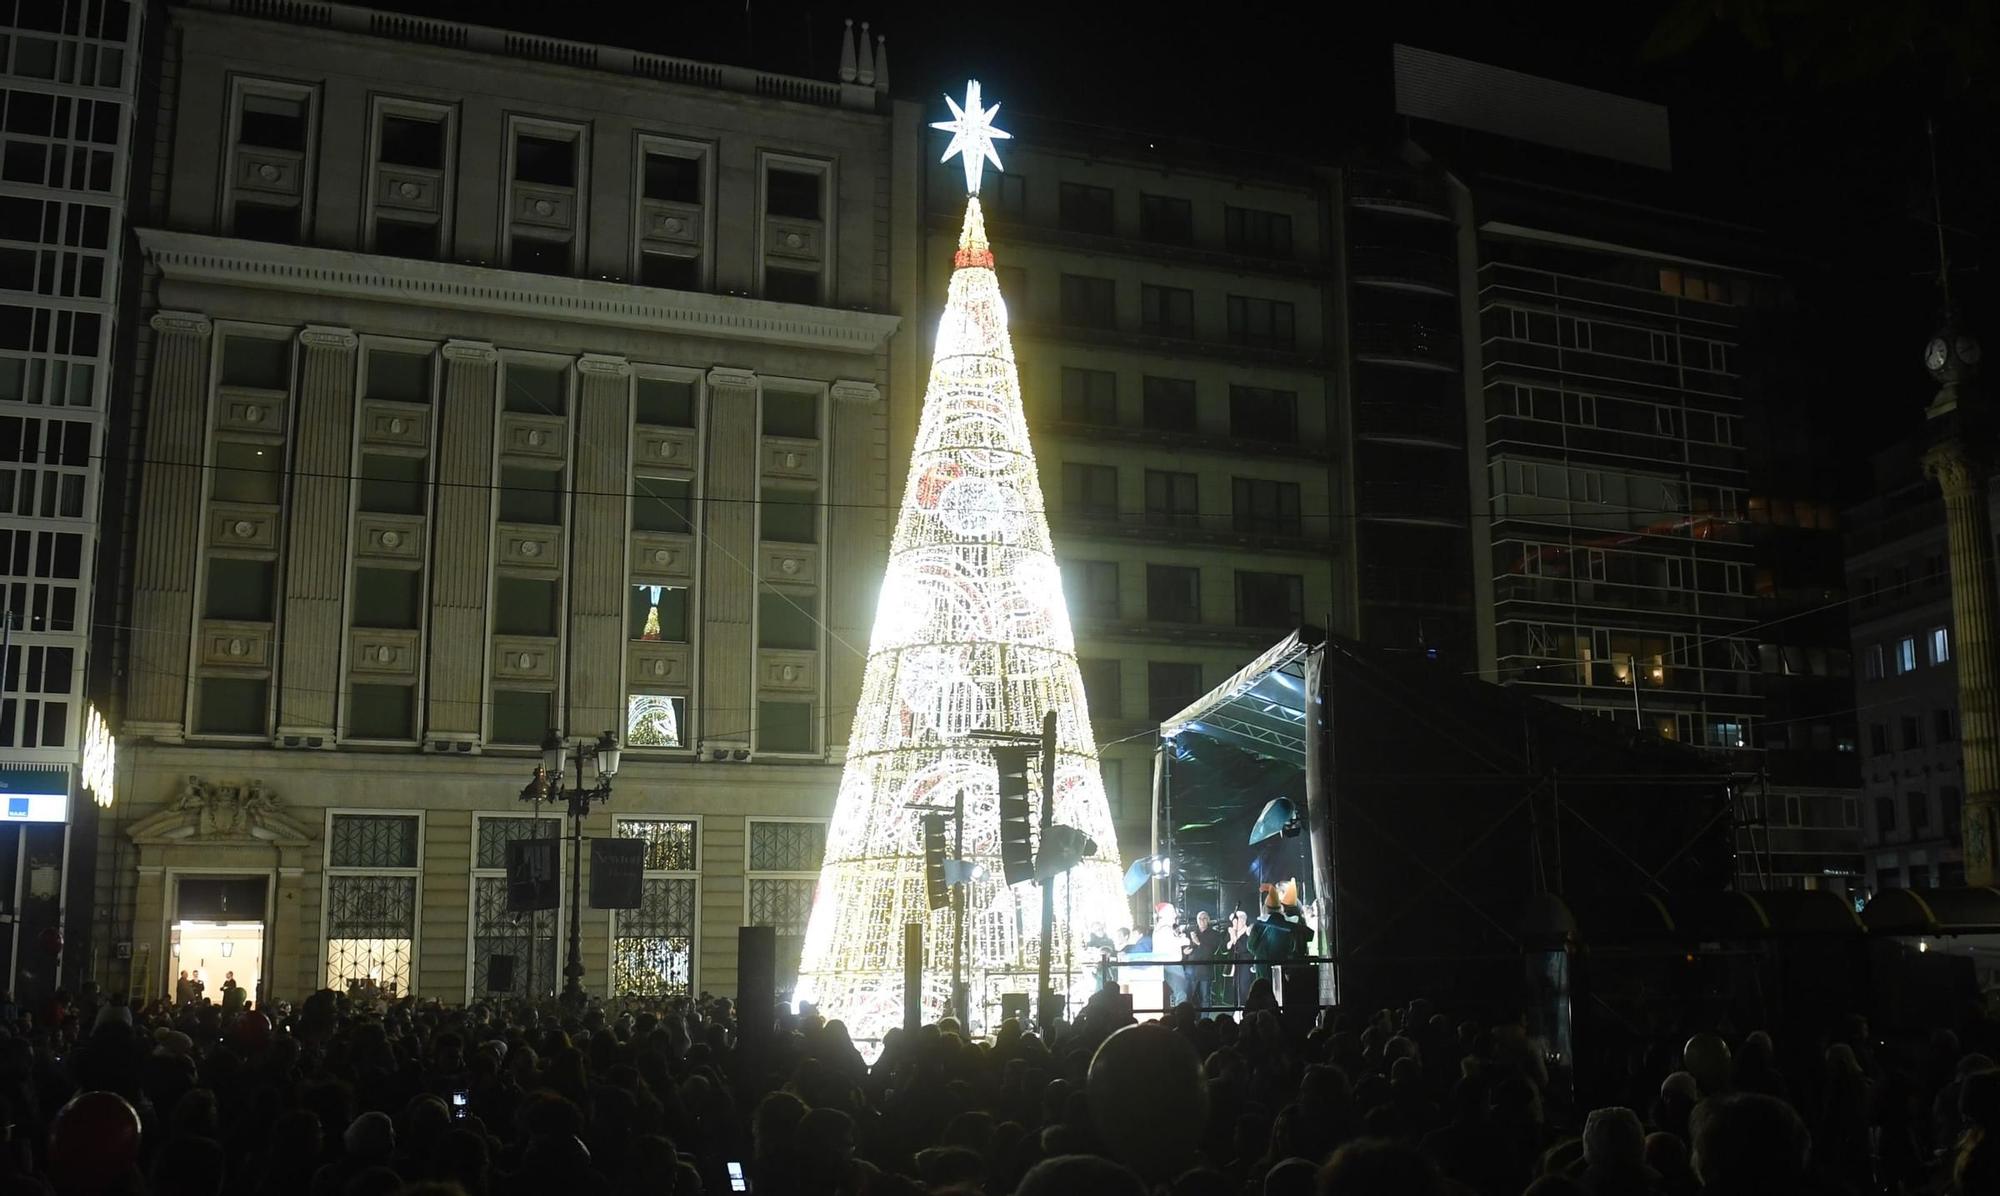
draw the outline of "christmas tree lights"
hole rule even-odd
[[[845,1023],[857,1039],[876,1039],[903,1021],[902,938],[906,922],[926,925],[925,1020],[943,1015],[949,995],[952,914],[927,907],[920,806],[949,806],[963,793],[965,857],[983,865],[984,876],[966,888],[967,970],[975,1026],[996,1021],[999,993],[1034,991],[1042,896],[1038,885],[1005,886],[1001,878],[996,772],[989,750],[967,736],[979,728],[1038,734],[1045,711],[1057,712],[1054,819],[1094,838],[1098,855],[1055,881],[1055,984],[1094,989],[1093,969],[1082,943],[1088,927],[1115,928],[1128,921],[1116,844],[1025,420],[1007,320],[976,194],[981,163],[998,164],[990,118],[973,83],[964,110],[953,104],[952,149],[967,159],[968,204],[879,605],[826,855],[805,940],[797,997]]]

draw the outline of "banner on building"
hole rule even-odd
[[[516,913],[556,909],[559,905],[559,838],[515,839],[507,844],[508,913]]]
[[[591,844],[590,907],[600,909],[638,909],[641,904],[645,841],[637,838],[597,838]]]

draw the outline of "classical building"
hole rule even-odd
[[[1336,517],[1341,429],[1327,325],[1333,261],[1324,230],[1325,180],[1296,164],[1019,116],[1002,151],[1005,171],[987,176],[981,194],[1011,325],[1023,392],[1113,813],[1126,858],[1145,854],[1149,834],[1153,729],[1300,622],[1350,627],[1350,604],[1336,574],[1352,565],[1347,523]],[[927,136],[925,296],[943,296],[963,205],[963,178],[956,163],[939,164],[945,137]],[[897,393],[893,477],[902,478],[920,390]]]
[[[85,703],[103,457],[117,430],[105,415],[114,395],[111,362],[121,334],[120,293],[126,271],[125,201],[138,124],[133,101],[144,5],[121,0],[58,0],[0,6],[0,293],[0,297],[0,555],[0,639],[5,643],[5,667],[0,669],[0,987],[38,1004],[53,992],[64,913],[71,818],[90,809],[89,780],[102,801],[113,796],[103,776],[86,776],[85,745],[103,746],[102,723]],[[74,848],[87,861],[87,839]]]
[[[121,737],[117,805],[99,826],[94,972],[112,987],[167,993],[183,971],[292,999],[321,986],[412,992],[449,1001],[556,989],[564,910],[510,914],[504,868],[510,841],[557,832],[562,807],[524,802],[548,730],[623,740],[624,766],[584,832],[645,841],[642,906],[582,912],[590,992],[734,991],[739,926],[776,926],[782,971],[794,965],[836,785],[886,542],[889,400],[908,375],[890,240],[916,224],[915,110],[890,104],[865,44],[859,69],[825,82],[329,4],[196,1],[167,9],[149,112],[158,160],[133,200],[146,273],[129,389],[112,400],[137,430],[124,465],[134,478],[100,571],[119,578],[114,702]]]

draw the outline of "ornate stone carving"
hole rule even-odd
[[[1925,453],[1922,463],[1926,475],[1937,483],[1946,494],[1964,493],[1981,480],[1980,462],[1957,440],[1938,443]]]
[[[881,389],[875,383],[855,380],[836,380],[831,387],[831,396],[835,401],[861,403],[872,403],[880,401],[882,397]]]
[[[209,319],[201,313],[163,310],[154,314],[149,323],[156,332],[167,334],[187,335],[205,339],[212,334],[212,325]]]
[[[710,387],[717,389],[738,389],[749,390],[755,388],[758,380],[755,372],[747,369],[717,366],[708,371],[707,380]]]
[[[173,809],[192,817],[192,830],[195,836],[213,838],[251,838],[279,808],[279,799],[258,780],[241,783],[217,783],[191,774],[186,778]]]
[[[458,339],[453,339],[445,342],[441,350],[442,355],[446,360],[474,363],[492,363],[498,360],[497,350],[491,343]]]
[[[577,369],[582,373],[622,377],[629,375],[631,369],[629,361],[622,357],[601,354],[587,353],[577,359]]]
[[[328,326],[308,325],[299,334],[300,341],[309,348],[343,350],[353,350],[359,343],[355,333],[349,329]]]

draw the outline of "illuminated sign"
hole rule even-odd
[[[105,719],[95,705],[86,705],[80,781],[83,788],[90,791],[95,802],[100,808],[108,808],[113,804],[115,775],[115,740]]]

